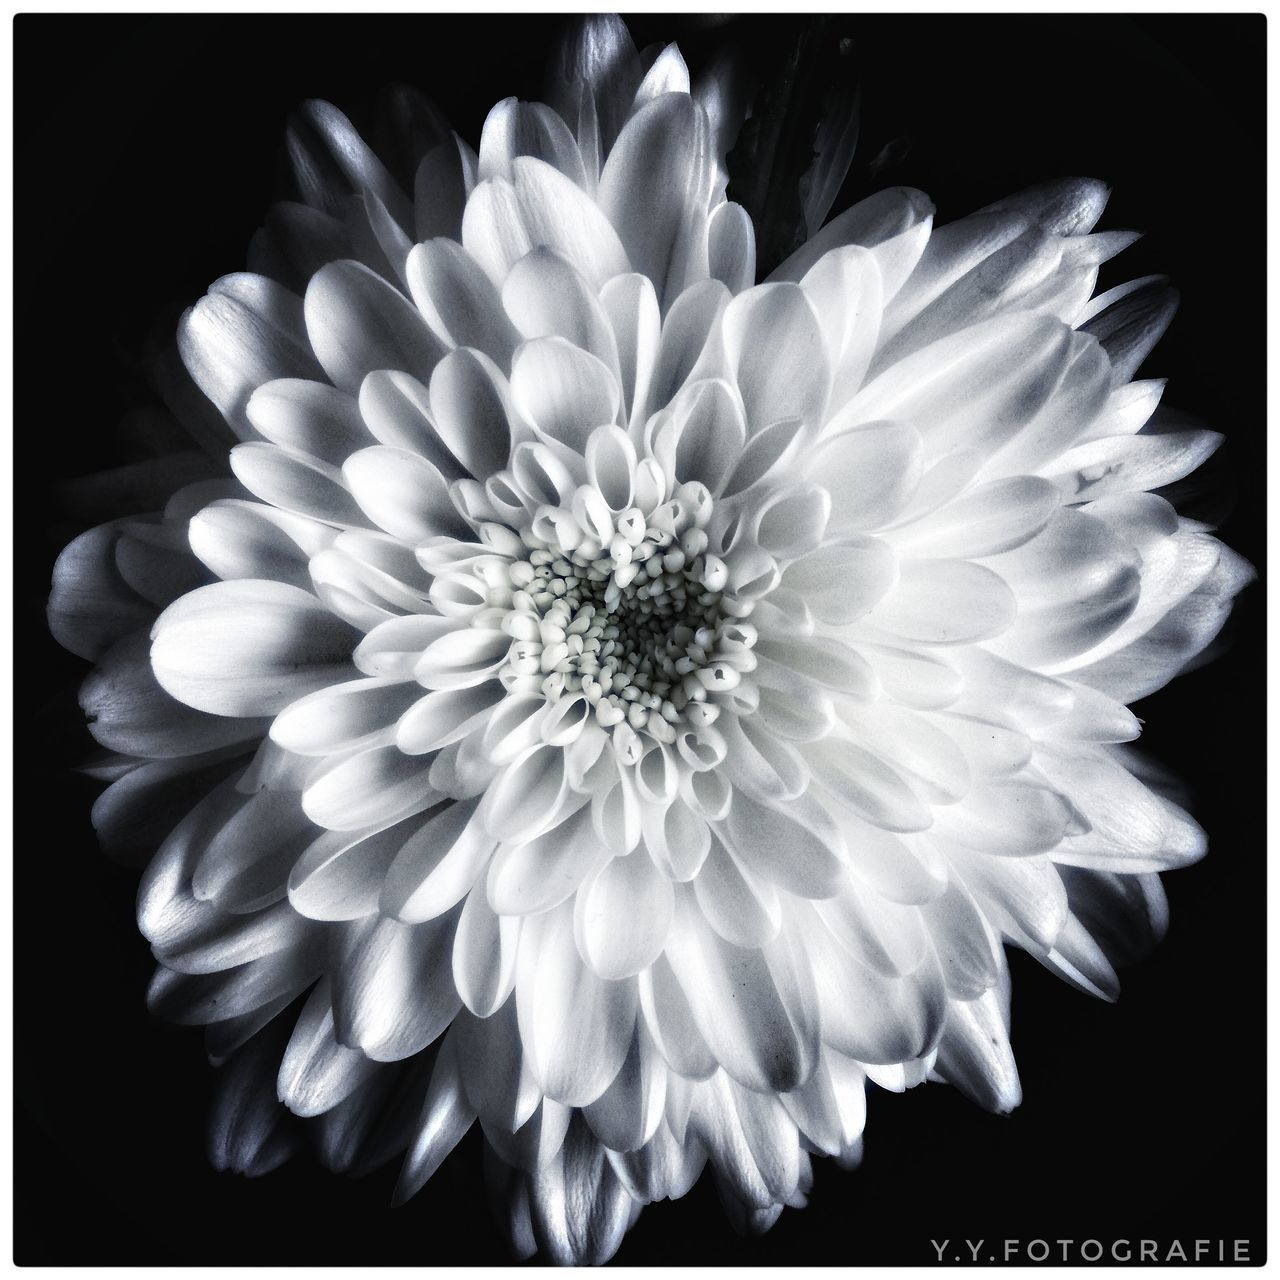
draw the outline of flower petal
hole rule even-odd
[[[647,968],[664,950],[673,910],[673,893],[670,880],[659,872],[652,860],[639,850],[626,856],[612,858],[585,880],[575,897],[575,934],[580,953],[593,970],[606,980],[628,978]]]
[[[326,383],[296,378],[282,378],[260,385],[249,399],[245,414],[256,431],[268,440],[287,449],[308,454],[333,466],[340,466],[348,454],[370,442],[355,399]]]
[[[563,443],[576,453],[583,454],[591,430],[616,421],[620,405],[620,394],[616,380],[600,360],[560,337],[545,337],[524,343],[516,353],[513,364],[511,385],[514,404],[536,427],[543,438]]]
[[[254,389],[279,377],[317,378],[321,373],[308,341],[300,299],[273,281],[246,272],[224,277],[211,286],[209,293],[183,315],[178,334],[178,347],[183,363],[200,390],[215,404],[241,439],[252,434],[245,411]]]
[[[903,586],[894,587],[899,571],[896,557],[888,543],[876,538],[851,535],[838,544],[825,545],[790,565],[782,575],[782,585],[801,596],[818,619],[836,625],[851,623],[880,607],[894,607],[903,591]]]
[[[503,368],[507,367],[520,337],[506,315],[495,286],[472,258],[453,240],[438,238],[418,244],[410,253],[406,265],[407,282],[413,300],[436,336],[447,348],[466,347],[481,350]]]
[[[328,524],[342,526],[365,525],[366,519],[342,482],[340,471],[310,455],[296,452],[269,443],[249,442],[235,447],[230,454],[231,468],[244,487],[272,507]]]
[[[671,300],[686,282],[686,262],[696,235],[705,226],[706,192],[707,139],[695,105],[687,94],[665,93],[637,109],[622,129],[601,173],[598,194],[599,206],[616,229],[633,269],[651,278],[660,302]]]
[[[477,800],[454,801],[430,817],[400,848],[383,885],[380,910],[408,923],[419,923],[444,914],[467,894],[491,858],[495,845],[476,816]]]
[[[1012,625],[1018,612],[1018,601],[1003,579],[990,569],[966,560],[903,560],[896,587],[867,613],[865,622],[899,638],[924,644],[951,645],[968,644],[1000,635]]]
[[[404,822],[373,832],[326,831],[312,842],[293,865],[289,873],[288,892],[290,904],[300,914],[314,920],[337,921],[358,919],[376,912],[388,869],[408,834]]]
[[[418,697],[418,690],[414,685],[381,678],[373,678],[336,684],[308,695],[289,705],[276,717],[271,727],[271,738],[286,749],[304,755],[327,755],[359,744],[361,740],[393,725],[408,705]]]
[[[165,690],[190,706],[221,715],[270,715],[307,693],[344,680],[348,674],[357,633],[326,610],[313,595],[283,583],[243,580],[204,586],[178,600],[157,619],[152,634],[151,663],[157,679]]]
[[[592,828],[589,808],[582,807],[564,822],[527,842],[501,844],[490,865],[487,880],[488,900],[494,911],[502,915],[531,915],[550,909],[572,895],[590,872],[609,856]]]
[[[388,824],[430,807],[442,798],[430,785],[420,758],[405,755],[392,745],[373,747],[339,759],[310,780],[302,795],[302,808],[317,825],[340,831],[354,831],[373,826]]]
[[[753,289],[730,302],[723,315],[723,336],[730,374],[735,378],[745,406],[748,436],[779,420],[795,418],[812,425],[821,423],[830,390],[830,370],[819,321],[802,288],[788,284],[769,284]]]
[[[340,927],[345,931],[336,949],[339,962],[332,969],[335,1032],[338,1042],[381,1062],[399,1061],[420,1051],[445,1031],[462,1005],[452,983],[451,967],[455,917],[451,916],[419,925],[409,925],[384,917],[374,917]]]
[[[467,527],[451,501],[447,484],[436,468],[418,454],[385,446],[373,446],[352,454],[344,463],[343,474],[355,500],[370,519],[394,536],[410,543],[420,543],[431,537],[445,535],[466,536]]]
[[[512,163],[513,181],[495,178],[482,181],[470,195],[463,218],[462,245],[499,287],[514,264],[532,249],[543,245],[562,254],[598,289],[607,279],[630,270],[629,261],[615,230],[599,207],[566,177],[551,166],[533,157],[517,157]]]
[[[630,1046],[637,1013],[636,990],[633,981],[605,981],[583,962],[574,939],[572,905],[566,904],[525,921],[518,952],[516,993],[520,1032],[532,1071],[546,1095],[568,1106],[584,1106],[598,1098],[616,1075]]]
[[[445,348],[405,296],[364,265],[353,261],[339,261],[322,268],[309,283],[305,298],[306,330],[321,366],[334,384],[351,395],[357,395],[365,375],[377,369],[400,369],[426,383]]]
[[[763,950],[734,947],[709,929],[689,890],[677,890],[675,915],[666,953],[691,1011],[697,1028],[726,1072],[745,1087],[765,1092],[788,1091],[811,1074],[818,1045],[807,1024],[808,1011],[790,1004],[785,986],[780,990]]]
[[[520,921],[516,918],[497,915],[489,905],[485,892],[478,888],[469,894],[460,917],[453,950],[453,969],[454,981],[464,1005],[480,1018],[490,1017],[504,1004],[514,987]]]
[[[277,1085],[280,1100],[296,1115],[307,1117],[319,1115],[337,1105],[377,1070],[377,1066],[357,1050],[341,1046],[334,1036],[334,1020],[328,979],[317,984],[303,1008],[281,1062]]]

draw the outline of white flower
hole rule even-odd
[[[1204,834],[1125,751],[1140,726],[1125,704],[1162,686],[1215,636],[1249,568],[1152,491],[1192,471],[1219,441],[1211,432],[1152,429],[1162,383],[1130,380],[1173,311],[1163,285],[1143,280],[1091,299],[1098,266],[1133,237],[1093,230],[1107,193],[1091,180],[1054,182],[938,230],[920,192],[885,190],[838,216],[757,286],[751,220],[725,197],[724,154],[735,127],[714,87],[696,97],[674,46],[642,68],[619,20],[590,19],[567,48],[557,108],[506,101],[489,114],[477,157],[413,98],[400,99],[416,178],[412,199],[333,107],[310,103],[289,138],[304,204],[278,205],[254,250],[261,273],[226,276],[184,317],[178,341],[187,370],[221,417],[192,416],[192,433],[229,460],[240,489],[205,480],[179,489],[155,521],[119,520],[80,537],[58,563],[50,620],[60,641],[99,664],[82,692],[98,741],[123,757],[96,813],[103,830],[167,793],[188,809],[145,872],[138,918],[161,963],[150,997],[158,1013],[209,1027],[216,1059],[242,1048],[215,1125],[215,1160],[254,1173],[288,1154],[260,1089],[321,1124],[321,1150],[335,1167],[366,1166],[407,1147],[398,1194],[413,1195],[477,1118],[498,1159],[512,1241],[562,1262],[607,1260],[645,1202],[683,1195],[709,1163],[740,1223],[763,1230],[811,1185],[810,1152],[859,1159],[866,1078],[894,1090],[941,1078],[997,1111],[1017,1105],[1004,943],[1019,946],[1086,992],[1114,996],[1113,957],[1160,936],[1166,907],[1157,875],[1201,856]],[[404,1119],[390,1137],[372,1122],[393,1087]]]

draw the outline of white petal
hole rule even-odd
[[[639,976],[638,985],[646,1029],[665,1060],[676,1075],[689,1080],[704,1079],[717,1071],[718,1063],[698,1030],[688,1003],[667,959],[664,955]]]
[[[494,178],[480,183],[468,199],[462,227],[462,244],[498,286],[516,262],[534,247],[545,246],[563,254],[597,289],[609,278],[630,270],[629,261],[615,231],[599,207],[570,180],[549,165],[528,156],[513,160],[514,181]]]
[[[330,524],[341,525],[363,525],[367,521],[342,482],[340,473],[337,469],[306,454],[298,453],[267,443],[251,442],[234,447],[230,456],[231,467],[237,478],[253,494],[275,507]]]
[[[663,321],[660,346],[651,395],[651,405],[658,406],[670,402],[699,364],[710,337],[718,332],[720,318],[731,296],[721,281],[705,280],[688,287],[672,304]],[[707,370],[705,377],[718,376],[727,371],[719,367]]]
[[[380,902],[383,911],[411,924],[435,918],[451,908],[467,894],[490,859],[495,844],[476,817],[477,802],[473,799],[454,802],[431,817],[400,849],[387,875]]]
[[[415,614],[402,617],[393,617],[373,628],[360,643],[353,654],[354,664],[366,676],[410,680],[415,666],[427,645],[458,628],[459,623],[453,619],[426,614]]]
[[[196,1025],[238,1017],[285,997],[290,999],[299,994],[319,976],[322,966],[320,951],[314,944],[307,946],[293,946],[215,974],[177,974],[163,967],[158,968],[147,993],[147,1008],[155,1015],[181,1025]]]
[[[799,1090],[781,1096],[781,1101],[806,1138],[828,1154],[840,1157],[860,1140],[866,1117],[866,1079],[860,1067],[841,1055],[828,1050],[821,1057],[818,1068],[809,1082]]]
[[[1007,1019],[997,992],[991,990],[973,1000],[952,1002],[948,1010],[946,1028],[939,1044],[937,1069],[942,1076],[976,1102],[990,1110],[1002,1114],[1013,1110],[1021,1100],[1021,1087],[1008,1036]]]
[[[709,270],[711,278],[721,280],[735,295],[754,285],[756,270],[756,251],[754,229],[749,215],[742,206],[732,202],[725,202],[715,208],[709,220],[708,233]]]
[[[584,1109],[584,1116],[599,1141],[612,1151],[635,1151],[650,1140],[662,1121],[666,1094],[667,1072],[660,1056],[638,1026],[627,1056],[618,1075],[601,1097]]]
[[[399,1061],[424,1049],[446,1029],[462,1005],[452,984],[451,963],[454,922],[452,917],[413,926],[383,917],[371,917],[366,921],[340,926],[345,932],[336,949],[338,961],[333,968],[333,1004],[337,1038],[343,1044],[359,1049],[376,1061]]]
[[[503,915],[535,914],[557,905],[573,894],[589,873],[609,856],[592,827],[589,810],[584,806],[565,821],[526,843],[501,844],[489,868],[487,883],[488,900],[494,911]]]
[[[516,991],[520,1030],[532,1070],[547,1095],[568,1106],[584,1106],[599,1097],[620,1069],[632,1039],[637,1011],[635,983],[628,980],[613,982],[599,978],[581,959],[574,938],[571,905],[567,904],[526,921],[520,942]]]
[[[659,449],[670,451],[672,472],[678,480],[702,482],[713,493],[719,493],[732,473],[746,443],[746,425],[740,400],[728,383],[716,378],[689,384],[672,407],[669,423],[655,443]]]
[[[728,942],[743,948],[758,948],[776,936],[781,924],[782,901],[771,880],[754,875],[728,853],[716,839],[693,884],[699,907],[707,921],[718,934]]]
[[[422,158],[415,173],[414,186],[414,229],[417,240],[424,241],[437,237],[460,238],[462,221],[469,183],[463,152],[471,150],[454,134],[429,150]]]
[[[831,421],[833,428],[883,418],[900,418],[916,425],[924,442],[926,463],[964,450],[983,458],[1008,441],[1045,403],[1065,372],[1073,350],[1071,330],[1054,318],[1012,312],[945,338],[893,365],[873,381]]]
[[[183,316],[178,332],[178,347],[190,376],[242,439],[251,433],[244,411],[255,388],[280,377],[317,378],[320,372],[307,341],[300,299],[267,278],[244,273],[224,277],[213,285],[208,294]]]
[[[329,984],[326,979],[317,985],[302,1010],[281,1062],[277,1086],[280,1099],[297,1116],[317,1116],[335,1106],[377,1070],[376,1065],[358,1051],[340,1045],[335,1038]]]
[[[913,789],[931,804],[952,805],[966,795],[971,783],[971,771],[964,754],[942,725],[907,709],[880,702],[846,715],[845,719],[852,736],[912,783]]]
[[[1218,432],[1190,430],[1095,439],[1067,451],[1042,469],[1070,501],[1093,500],[1107,494],[1153,490],[1180,479],[1197,469],[1222,443],[1223,438]]]
[[[455,1045],[467,1095],[486,1127],[486,1132],[504,1131],[508,1136],[527,1125],[538,1113],[544,1099],[536,1081],[528,1069],[526,1046],[522,1043],[514,999],[508,999],[492,1017],[480,1020],[464,1010],[455,1023],[446,1043]]]
[[[564,753],[560,748],[543,745],[528,750],[503,769],[485,794],[481,814],[487,828],[495,838],[510,841],[529,840],[546,830],[566,802],[567,784],[564,773]]]
[[[632,1218],[634,1203],[583,1119],[575,1117],[561,1148],[554,1157],[541,1165],[531,1179],[529,1194],[532,1224],[539,1245],[554,1264],[570,1266],[598,1265],[613,1257]]]
[[[843,406],[861,389],[879,338],[882,309],[882,285],[875,255],[861,246],[849,245],[826,254],[806,273],[801,283],[819,320],[833,373],[832,406],[837,409]]]
[[[598,196],[600,207],[617,230],[633,269],[650,277],[661,301],[669,301],[685,282],[685,266],[697,219],[705,214],[706,191],[705,170],[707,157],[696,106],[686,94],[665,93],[635,111],[622,130],[601,172]]]
[[[154,626],[151,661],[157,680],[166,691],[191,706],[223,715],[271,715],[306,693],[346,679],[356,633],[322,607],[315,597],[297,588],[278,583],[246,580],[212,584],[184,596],[161,615]]]
[[[415,678],[425,687],[440,690],[474,686],[488,681],[505,661],[511,648],[511,639],[505,632],[471,627],[463,627],[447,633],[429,644],[414,667]]]
[[[926,195],[908,188],[892,188],[866,198],[827,224],[776,269],[769,279],[798,281],[829,251],[845,245],[860,245],[872,250],[882,279],[883,295],[886,301],[893,298],[915,267],[929,240],[934,207]]]
[[[451,501],[445,480],[431,463],[414,453],[385,446],[374,446],[351,455],[344,464],[343,474],[356,500],[367,515],[390,534],[416,544],[434,536],[466,534],[466,528]]]
[[[252,795],[214,835],[192,870],[192,892],[197,899],[216,901],[225,911],[240,912],[255,910],[282,898],[290,868],[317,833],[300,810],[296,793],[264,790]]]
[[[1056,751],[1047,766],[1054,783],[1062,788],[1089,824],[1090,831],[1064,841],[1053,853],[1054,857],[1068,863],[1117,872],[1161,871],[1188,865],[1203,856],[1206,848],[1206,834],[1182,808],[1149,789],[1104,748]]]
[[[272,739],[287,749],[305,755],[326,755],[358,744],[360,740],[390,727],[418,695],[418,689],[412,684],[377,678],[336,684],[308,695],[285,708],[270,726]]]
[[[562,119],[548,107],[539,102],[523,102],[508,97],[491,109],[484,123],[478,156],[478,176],[481,181],[495,177],[510,179],[514,176],[513,161],[520,156],[531,156],[551,165],[580,187],[585,187],[586,177],[577,143]]]
[[[673,893],[670,881],[656,869],[651,859],[639,850],[626,856],[613,858],[587,879],[577,893],[575,903],[575,934],[582,957],[604,979],[628,978],[646,968],[663,952],[673,912]]]
[[[596,358],[558,337],[536,339],[521,345],[514,359],[511,384],[514,404],[537,428],[544,438],[561,442],[580,455],[585,449],[587,439],[593,429],[616,421],[620,403],[618,384],[607,367]]]
[[[409,255],[406,268],[409,289],[415,303],[439,340],[449,348],[465,347],[479,349],[502,367],[507,367],[519,337],[503,309],[497,290],[476,262],[455,241],[439,238],[418,244]]]
[[[929,810],[897,771],[853,742],[833,738],[806,746],[806,757],[815,777],[840,803],[876,826],[889,831],[913,831],[927,829],[932,820]]]
[[[498,369],[478,353],[468,350],[458,350],[445,357],[436,368],[431,381],[431,409],[439,436],[459,462],[477,479],[486,479],[507,464],[512,440],[511,414],[507,402],[507,386]]]
[[[321,268],[308,285],[305,301],[306,330],[324,371],[336,386],[355,396],[366,374],[377,369],[400,369],[426,383],[435,364],[445,350],[407,298],[368,268],[352,261],[340,261]]]
[[[642,79],[641,63],[625,23],[617,14],[594,13],[585,15],[567,24],[548,75],[547,98],[572,128],[578,127],[580,99],[589,99],[592,104],[592,118],[599,121],[599,145],[606,151],[613,144],[632,104],[635,92]]]
[[[1011,626],[1019,609],[1017,599],[1002,578],[985,566],[962,560],[903,560],[896,587],[868,612],[866,622],[901,639],[929,644],[950,645],[967,644],[999,635]]]
[[[803,290],[787,283],[761,286],[731,301],[723,316],[723,336],[731,374],[735,377],[744,402],[749,435],[781,419],[797,418],[814,426],[821,422],[830,389],[830,371],[819,322]]]
[[[1017,592],[1019,615],[1014,626],[991,645],[994,653],[1032,667],[1044,667],[1085,653],[1114,632],[1135,611],[1141,587],[1140,557],[1134,548],[1099,519],[1076,510],[1061,509],[1037,538],[988,562]]]
[[[782,583],[785,588],[797,592],[820,620],[838,625],[852,622],[874,610],[880,601],[883,607],[892,607],[903,592],[903,586],[893,587],[899,575],[897,559],[889,545],[878,538],[851,535],[838,544],[824,546],[790,565],[783,574]]]
[[[661,870],[671,879],[680,882],[688,881],[696,875],[710,847],[711,833],[705,820],[679,799],[675,799],[667,804],[641,803],[639,816],[641,827],[648,852]]]
[[[892,532],[889,537],[899,554],[927,558],[935,556],[962,559],[975,559],[1009,550],[1030,540],[1045,526],[1061,502],[1053,485],[1032,476],[1018,476],[979,485],[937,511]]]
[[[70,542],[62,551],[55,565],[48,611],[49,626],[57,642],[78,656],[94,661],[130,632],[150,624],[154,616],[154,607],[135,593],[121,577],[115,562],[115,549],[122,532],[118,522],[93,528]]]
[[[618,366],[618,352],[612,328],[594,289],[574,266],[558,253],[544,247],[533,249],[513,266],[502,287],[502,304],[523,339],[558,336],[598,358],[607,368],[616,373]]]
[[[930,954],[929,962],[907,976],[893,978],[868,968],[838,944],[814,913],[811,927],[803,930],[814,974],[826,1045],[862,1063],[900,1063],[921,1057],[932,1049],[943,1027],[947,1005],[946,990],[937,960]]]
[[[302,794],[304,812],[318,825],[341,831],[351,831],[392,822],[429,807],[441,799],[427,781],[426,771],[417,757],[406,756],[394,746],[377,746],[339,760],[313,778]]]
[[[504,1003],[514,987],[520,921],[516,918],[499,916],[490,908],[485,892],[478,888],[469,894],[460,918],[454,942],[453,959],[454,981],[463,1003],[479,1018],[489,1017]]]
[[[766,807],[742,792],[735,794],[726,820],[717,826],[717,833],[738,862],[752,874],[796,895],[809,898],[830,896],[841,874],[847,855],[839,828],[821,805],[808,796]]]
[[[340,466],[350,452],[370,442],[355,400],[326,383],[286,377],[259,386],[249,400],[246,413],[251,425],[266,439],[285,448],[309,454],[331,465]]]
[[[206,715],[178,701],[159,687],[150,662],[150,642],[145,632],[136,632],[112,645],[80,687],[79,702],[95,740],[110,750],[138,757],[161,758],[196,755],[238,742],[247,743],[261,736],[263,722]]]
[[[709,928],[687,890],[677,892],[676,914],[666,952],[702,1036],[726,1071],[747,1088],[773,1092],[792,1089],[810,1074],[816,1054],[816,1037],[807,1023],[808,1011],[790,1006],[785,989],[780,991],[763,950],[738,948],[724,941]]]
[[[1049,788],[1015,781],[973,788],[961,804],[940,808],[935,815],[934,834],[992,855],[1024,856],[1053,850],[1065,835],[1079,831],[1083,825],[1069,798]]]
[[[764,664],[775,665],[795,674],[802,679],[852,696],[860,700],[869,700],[877,694],[877,677],[872,667],[858,651],[836,639],[816,636],[800,638],[780,638],[776,640],[764,636],[758,641],[754,651]]]
[[[1113,367],[1113,385],[1119,386],[1132,379],[1169,324],[1178,305],[1179,296],[1162,277],[1153,277],[1146,280],[1133,282],[1094,299],[1091,308],[1095,313],[1082,327],[1082,331],[1095,335],[1107,353]]]
[[[430,408],[427,388],[413,376],[397,370],[375,370],[367,375],[362,382],[358,400],[360,411],[368,432],[378,443],[422,455],[449,481],[462,477],[466,472],[440,438]]]
[[[215,1087],[209,1122],[207,1152],[211,1165],[220,1172],[231,1171],[253,1177],[271,1172],[293,1154],[298,1146],[297,1136],[282,1122],[288,1114],[277,1100],[272,1083],[272,1071],[278,1046],[273,1037],[264,1036],[245,1046],[221,1073]],[[245,1018],[230,1021],[231,1026],[244,1025]]]
[[[300,188],[308,203],[334,214],[339,212],[349,192],[367,190],[377,195],[407,227],[410,212],[405,196],[380,160],[363,141],[346,116],[330,103],[312,99],[303,105],[290,121],[287,136],[289,158]]]
[[[464,1093],[456,1059],[447,1041],[437,1057],[422,1109],[396,1186],[394,1203],[403,1203],[423,1186],[472,1125],[476,1116]]]
[[[973,897],[960,879],[956,878],[943,895],[922,907],[922,913],[943,966],[949,992],[963,999],[974,999],[996,983],[1001,970],[1000,945]]]
[[[192,552],[221,579],[264,579],[282,582],[305,589],[311,585],[307,567],[308,559],[329,545],[336,531],[311,519],[290,514],[264,504],[232,499],[212,503],[193,516],[187,529]]]
[[[372,833],[327,831],[312,842],[294,864],[289,874],[288,891],[290,903],[297,912],[311,919],[329,921],[358,919],[377,910],[387,871],[405,839],[407,831],[403,823]]]
[[[1029,949],[1049,951],[1070,914],[1061,878],[1049,857],[993,858],[969,852],[952,850],[948,856],[982,911],[995,930],[1015,939]]]
[[[420,755],[439,749],[465,736],[488,718],[487,713],[505,696],[501,686],[494,681],[466,688],[434,691],[421,698],[405,711],[396,724],[396,743],[405,754]]]

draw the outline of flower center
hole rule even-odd
[[[635,507],[613,517],[614,533],[607,546],[578,544],[566,551],[558,524],[549,539],[534,532],[542,522],[521,534],[530,554],[510,564],[511,610],[503,626],[516,641],[502,673],[505,683],[538,688],[550,703],[580,693],[593,708],[598,723],[606,729],[622,723],[661,742],[675,742],[677,725],[709,726],[720,713],[714,695],[733,690],[754,662],[755,629],[741,618],[750,609],[725,589],[728,574],[723,560],[708,551],[708,503],[698,512],[675,500],[647,516]]]

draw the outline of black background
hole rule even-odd
[[[428,91],[474,144],[487,106],[509,94],[538,97],[542,62],[559,18],[490,17],[19,17],[16,30],[17,208],[17,628],[15,1257],[22,1264],[443,1264],[505,1261],[485,1203],[474,1134],[414,1202],[391,1212],[392,1168],[358,1183],[331,1176],[305,1157],[256,1182],[213,1173],[204,1162],[203,1121],[211,1085],[198,1032],[162,1026],[142,1008],[151,959],[131,920],[136,874],[101,857],[87,816],[96,786],[65,772],[81,746],[71,697],[86,667],[46,639],[42,613],[58,537],[48,516],[52,479],[111,464],[116,420],[147,396],[137,365],[141,339],[162,308],[196,298],[215,277],[238,268],[272,190],[285,113],[304,97],[328,97],[361,123],[380,84],[403,79]],[[946,1087],[871,1096],[865,1165],[851,1175],[820,1161],[811,1202],[757,1241],[733,1236],[706,1179],[682,1202],[648,1208],[617,1256],[620,1264],[932,1263],[931,1238],[1249,1239],[1254,1262],[1264,1256],[1264,892],[1262,587],[1251,587],[1238,611],[1231,655],[1140,704],[1148,749],[1195,782],[1212,853],[1201,865],[1166,878],[1174,923],[1165,945],[1126,977],[1120,1006],[1092,1002],[1015,955],[1014,1041],[1027,1098],[1012,1118],[988,1117]],[[845,18],[862,74],[865,131],[846,196],[898,182],[928,190],[945,221],[1039,179],[1090,172],[1115,186],[1105,225],[1147,231],[1102,282],[1166,271],[1183,291],[1183,310],[1143,372],[1173,378],[1165,400],[1228,435],[1213,469],[1237,490],[1222,536],[1261,566],[1263,531],[1264,21],[1261,17],[919,16]],[[746,42],[762,65],[791,29],[788,19],[739,18],[718,29],[693,19],[631,18],[638,43],[678,36],[693,59],[726,35]],[[877,175],[866,162],[897,139],[906,157]]]

